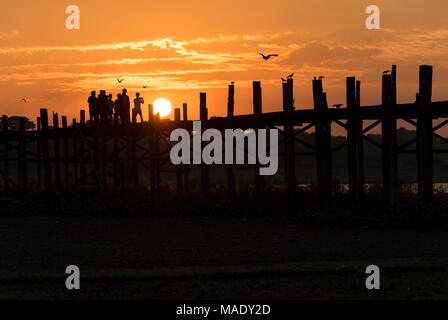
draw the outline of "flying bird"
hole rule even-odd
[[[121,82],[125,79],[117,79],[118,83],[123,83]]]
[[[286,78],[293,78],[295,74],[296,73],[293,73],[287,76],[289,77]]]
[[[391,73],[391,71],[390,70],[386,70],[382,73],[385,74]]]
[[[22,102],[27,103],[27,100],[24,98],[22,98],[21,101],[24,101]]]
[[[265,55],[259,52],[258,51],[259,56],[260,54],[264,60],[268,60],[272,57],[277,57],[280,55],[276,54],[273,54]]]
[[[143,88],[147,88],[146,84],[145,86],[144,84]]]
[[[338,109],[344,105],[342,104],[335,104],[332,106]]]

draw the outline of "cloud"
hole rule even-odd
[[[291,52],[286,59],[281,62],[284,64],[292,65],[296,68],[300,68],[306,65],[320,67],[325,65],[340,66],[347,64],[355,64],[356,61],[370,59],[377,56],[381,53],[381,49],[371,48],[362,49],[338,46],[334,47],[330,47],[317,42],[313,42]]]
[[[19,31],[14,30],[14,31],[0,33],[0,39],[2,40],[16,37],[17,36],[20,34]]]

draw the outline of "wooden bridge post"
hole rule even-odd
[[[265,127],[261,120],[262,112],[262,96],[261,81],[253,81],[253,110],[255,118],[255,134],[257,134],[259,129]],[[256,159],[255,172],[254,171],[255,177],[255,196],[258,198],[262,197],[265,192],[265,183],[264,176],[261,176],[259,173],[260,166],[258,162],[258,146],[257,144],[256,149],[257,154],[255,155]]]
[[[156,130],[160,130],[160,125],[161,121],[160,117],[160,113],[155,114],[155,121],[157,125],[155,132],[154,151],[155,149],[155,172],[156,190],[160,190],[161,180],[161,159],[160,144],[162,137],[162,135]]]
[[[287,193],[293,193],[296,189],[296,183],[295,160],[295,147],[294,130],[294,126],[292,120],[292,114],[294,110],[293,83],[293,78],[288,78],[287,82],[283,84],[283,110],[286,115],[286,119],[284,128],[285,154],[285,185]]]
[[[153,106],[152,104],[148,104],[148,108],[149,118],[148,116],[149,130],[150,130],[148,140],[148,147],[150,151],[150,182],[151,190],[153,193],[156,189],[157,182],[156,179],[156,147],[155,149],[156,132],[154,127],[155,121],[155,119],[153,111]]]
[[[27,159],[26,140],[25,131],[26,133],[25,122],[25,118],[21,117],[19,121],[19,133],[20,131],[19,140],[19,144],[18,148],[19,154],[18,180],[19,188],[22,193],[27,192],[27,186],[28,182],[27,175]]]
[[[67,118],[66,116],[62,116],[61,121],[62,119],[63,140],[63,159],[64,167],[63,172],[64,188],[67,190],[70,184],[69,165],[70,161],[69,156],[68,135]]]
[[[154,120],[153,105],[154,104],[148,104],[148,122],[152,122]]]
[[[417,150],[418,172],[418,192],[421,200],[426,203],[431,202],[433,199],[433,133],[431,107],[432,85],[432,78],[433,70],[432,66],[422,65],[419,70],[419,83],[418,106],[417,131]]]
[[[207,196],[209,195],[209,169],[207,165],[202,163],[200,165],[201,178],[201,182],[200,186],[201,192],[202,195]],[[206,93],[201,92],[200,95],[200,118],[202,126],[203,129],[208,119],[208,111],[206,103]]]
[[[85,184],[86,182],[87,176],[87,172],[85,154],[85,150],[86,146],[84,140],[81,135],[81,133],[80,134],[79,162],[80,168],[80,178],[81,184]],[[85,121],[85,112],[84,110],[80,110],[80,120],[79,129],[84,135]]]
[[[383,109],[382,130],[382,164],[383,186],[384,199],[387,206],[393,206],[396,204],[398,192],[398,169],[397,146],[397,122],[395,114],[396,94],[396,68],[394,65],[393,68],[392,75],[384,74],[382,80],[382,103],[384,110]]]
[[[8,191],[9,189],[9,149],[8,128],[8,119],[6,115],[3,115],[2,118],[3,140],[2,142],[3,148],[3,177],[4,191]]]
[[[177,192],[178,196],[182,196],[183,194],[183,164],[175,165],[176,171]],[[180,124],[181,118],[181,110],[180,108],[176,108],[174,111],[174,121],[178,124]]]
[[[349,118],[347,122],[347,148],[349,193],[353,201],[357,202],[362,199],[364,192],[363,152],[363,144],[362,121],[359,115],[360,101],[360,81],[355,81],[355,77],[347,77],[346,88],[347,107],[349,111]]]
[[[188,166],[183,166],[184,177],[185,193],[188,194],[190,193],[189,177],[191,168],[187,165]],[[182,110],[183,112],[183,119],[184,121],[188,121],[188,107],[187,103],[184,103],[183,106]]]
[[[62,187],[61,176],[60,164],[61,160],[60,155],[60,150],[59,129],[59,124],[58,115],[57,113],[53,113],[53,118],[54,148],[54,152],[55,174],[55,185],[58,190]]]
[[[41,141],[40,137],[41,129],[41,118],[37,116],[37,129],[38,137],[36,141],[36,148],[37,160],[36,164],[37,174],[37,185],[38,189],[42,189],[42,167],[41,156],[42,158],[41,151]]]
[[[47,191],[51,188],[51,175],[50,166],[49,153],[48,130],[48,114],[47,109],[43,108],[40,111],[40,115],[42,127],[41,139],[42,139],[41,146],[42,144],[42,154],[43,170],[43,174],[44,190]]]
[[[235,185],[235,180],[233,166],[232,164],[226,164],[227,180],[227,188],[228,194],[231,198],[235,198],[236,194]],[[233,84],[232,84],[228,86],[228,92],[227,113],[228,123],[232,125],[232,119],[234,115],[234,100],[235,88]],[[225,146],[222,147],[225,148]]]
[[[315,121],[315,139],[316,151],[317,173],[317,177],[319,193],[319,197],[324,203],[328,204],[332,194],[332,161],[331,138],[331,120],[326,119],[326,113],[328,109],[326,93],[323,92],[322,85],[322,80],[313,80],[313,91],[314,109],[319,112],[320,119]]]
[[[79,172],[78,168],[79,164],[78,154],[78,136],[75,131],[72,138],[73,140],[73,160],[72,158],[73,164],[73,180],[74,184],[75,184],[79,183],[80,179],[78,174]],[[75,129],[78,127],[76,119],[72,119],[72,128]]]
[[[183,120],[186,121],[188,120],[188,107],[187,103],[183,103],[183,109],[182,107],[183,113]]]

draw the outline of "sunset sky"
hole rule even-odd
[[[3,1],[0,16],[0,114],[23,115],[35,119],[41,106],[70,118],[77,117],[81,108],[87,109],[87,99],[90,91],[104,89],[115,94],[125,87],[132,98],[138,90],[148,104],[158,98],[167,98],[176,107],[188,102],[190,118],[198,118],[199,92],[207,92],[209,116],[226,114],[227,85],[232,81],[236,82],[235,114],[244,114],[252,111],[252,80],[262,80],[263,96],[263,112],[281,110],[281,78],[295,71],[295,94],[296,108],[312,108],[311,80],[314,76],[325,75],[324,90],[328,92],[328,104],[345,103],[345,76],[355,76],[362,81],[361,105],[376,104],[380,102],[381,73],[393,64],[398,64],[398,102],[413,102],[418,88],[418,67],[421,63],[434,65],[434,100],[448,100],[448,0],[373,0],[369,1],[351,0],[250,0],[204,1],[166,0],[162,1],[74,0],[69,2],[58,0],[26,0],[22,1]],[[367,30],[365,26],[365,8],[372,3],[381,8],[381,30]],[[67,30],[65,7],[73,4],[78,5],[81,12],[81,30]],[[279,53],[279,57],[264,62],[256,52]],[[115,78],[124,78],[123,84],[118,84]],[[29,103],[20,102],[21,98],[27,98]]]

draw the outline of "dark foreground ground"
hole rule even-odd
[[[113,197],[94,201],[90,197],[47,199],[30,197],[25,199],[2,199],[0,223],[0,299],[270,299],[448,299],[448,233],[442,216],[428,223],[428,213],[421,213],[418,219],[405,219],[405,226],[397,226],[397,218],[404,213],[394,213],[396,218],[384,219],[385,214],[368,202],[365,207],[352,208],[348,214],[342,209],[291,211],[289,206],[279,206],[277,212],[269,200],[255,202],[241,201],[230,207],[223,203],[182,204],[151,199],[130,206]],[[365,289],[365,267],[372,263],[381,268],[381,290],[373,292]],[[81,270],[81,291],[68,291],[65,287],[65,267],[76,264]]]

